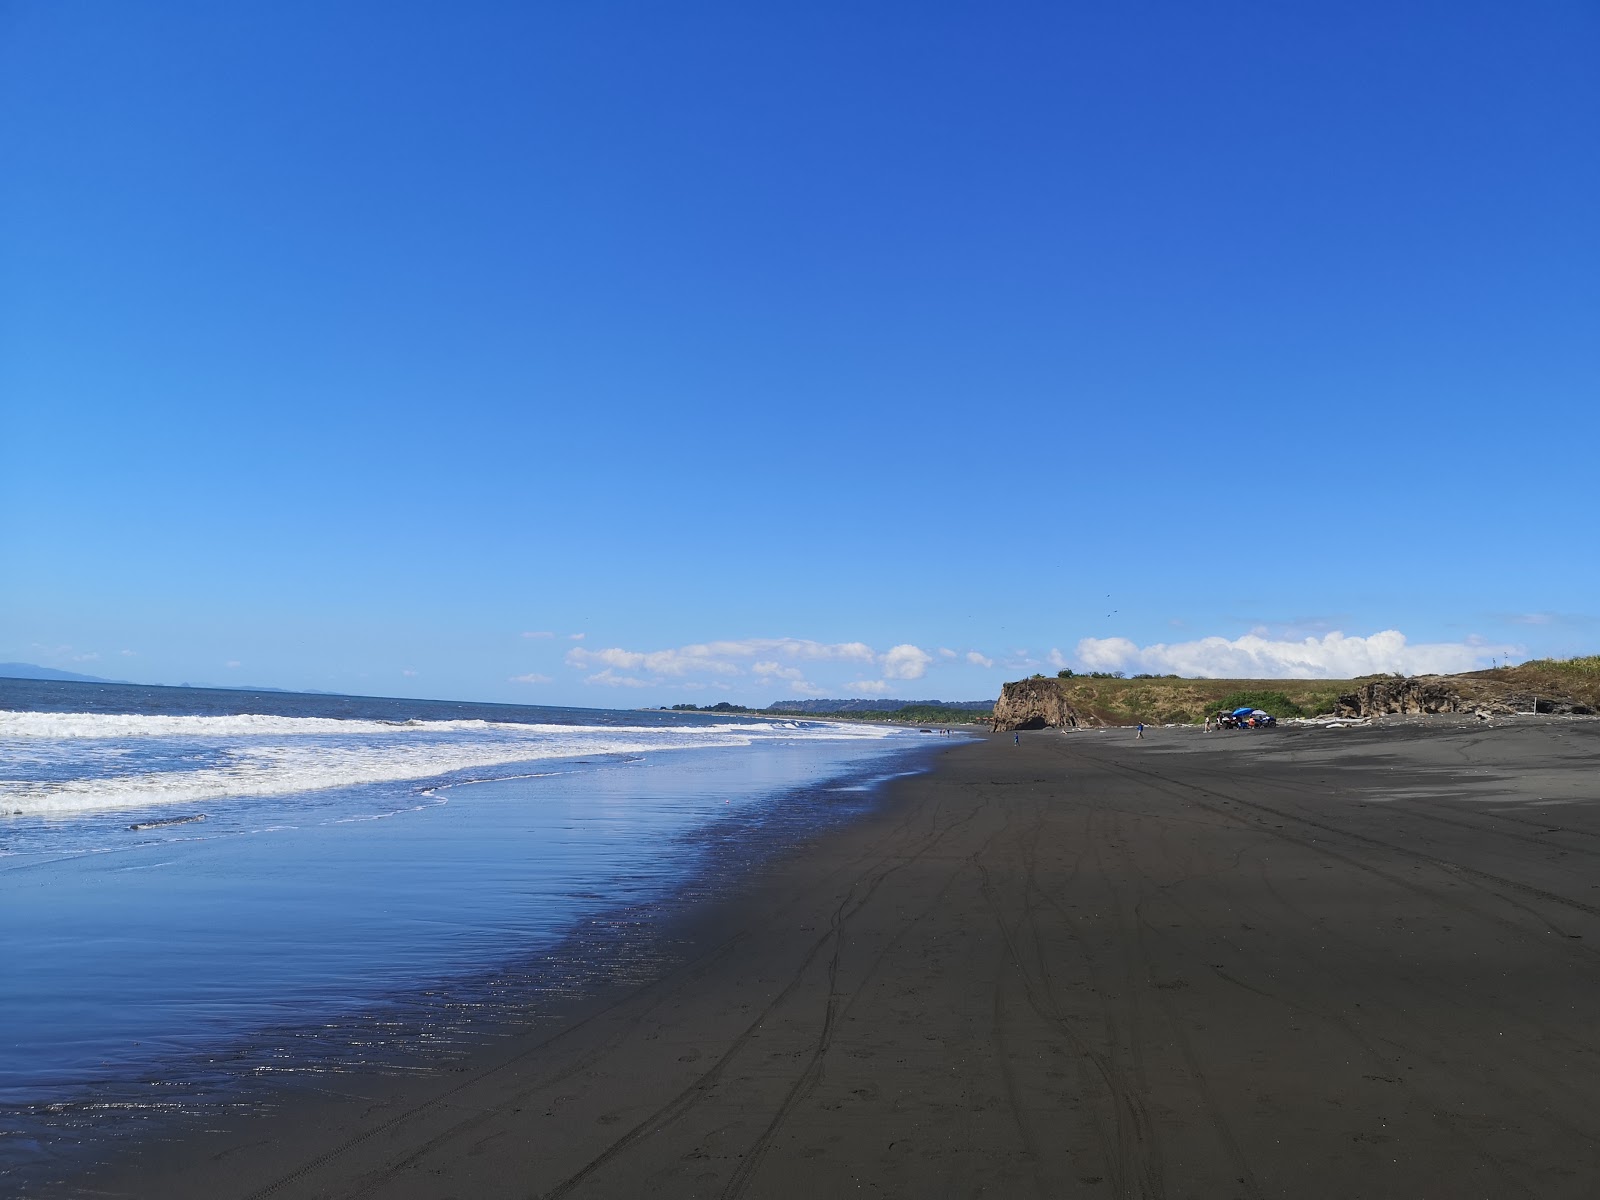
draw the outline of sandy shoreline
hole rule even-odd
[[[1173,729],[1136,742],[1130,732],[1004,735],[947,749],[933,773],[892,783],[878,811],[765,868],[732,898],[704,906],[675,931],[688,961],[663,978],[592,1000],[555,1023],[488,1047],[454,1070],[421,1078],[340,1079],[347,1092],[145,1150],[135,1159],[76,1182],[72,1195],[177,1197],[828,1196],[1589,1196],[1600,1169],[1600,722],[1532,720],[1486,728],[1469,722],[1225,735]]]

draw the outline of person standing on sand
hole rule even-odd
[[[1014,733],[1014,745],[1020,745],[1020,733]]]
[[[1142,740],[1144,737],[1144,732],[1145,726],[1143,722],[1139,722],[1137,726],[1136,740]]]

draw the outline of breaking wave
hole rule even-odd
[[[226,716],[21,712],[0,712],[0,758],[11,764],[0,773],[0,813],[51,816],[239,798],[277,796],[329,789],[420,780],[549,759],[642,754],[681,749],[742,746],[760,740],[837,740],[894,737],[897,731],[880,727],[796,721],[663,726],[527,724],[474,719],[387,721],[245,714]]]

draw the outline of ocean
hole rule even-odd
[[[673,953],[659,934],[672,912],[718,891],[769,855],[863,811],[885,779],[920,769],[934,739],[913,730],[826,722],[204,689],[0,680],[0,1181],[56,1179],[120,1144],[219,1107],[271,1103],[274,1090],[333,1072],[423,1070],[572,996],[666,970]]]

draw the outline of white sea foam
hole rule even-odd
[[[0,813],[50,816],[253,797],[281,796],[328,789],[420,780],[547,759],[641,754],[676,749],[743,746],[757,740],[881,738],[896,732],[882,727],[764,722],[655,726],[592,726],[515,724],[465,720],[389,723],[365,720],[260,716],[182,716],[0,712],[0,755],[11,749],[23,752],[11,760],[54,769],[26,772],[31,777],[0,779]],[[129,759],[127,747],[155,746],[159,738],[164,756],[142,772]],[[192,769],[176,764],[194,760]]]
[[[890,734],[890,729],[859,724],[782,721],[729,723],[695,726],[584,726],[484,721],[479,719],[391,722],[368,720],[245,714],[218,716],[0,711],[0,739],[19,738],[70,739],[122,739],[154,737],[344,736],[414,732],[434,733],[490,731],[512,735],[542,735],[590,731],[694,735],[737,732],[749,736],[768,736],[881,737]]]
[[[458,720],[391,722],[367,720],[245,714],[216,716],[196,715],[71,713],[0,711],[0,738],[89,739],[121,739],[159,737],[204,738],[255,736],[350,736],[368,733],[389,734],[411,730],[442,732],[494,729],[558,729],[566,727],[490,723],[482,720]]]

